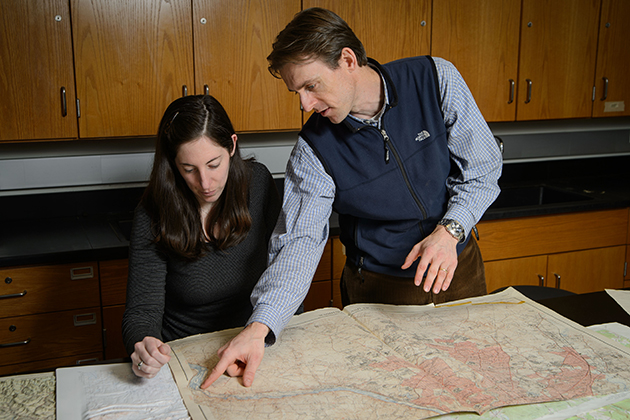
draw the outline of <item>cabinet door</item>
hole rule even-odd
[[[148,0],[126,1],[95,0],[91,1],[72,0],[72,16],[77,92],[80,103],[79,134],[81,138],[155,135],[162,115],[169,103],[182,95],[184,84],[192,94],[194,81],[193,76],[191,4],[186,0]]]
[[[521,41],[518,89],[517,120],[527,120],[590,117],[592,108],[592,88],[595,69],[599,8],[600,0],[523,0],[521,27]]]
[[[298,96],[289,94],[282,80],[274,78],[268,71],[267,57],[271,51],[272,43],[277,35],[300,9],[300,2],[296,0],[234,0],[230,1],[210,0],[194,1],[193,7],[195,64],[195,84],[197,93],[208,93],[216,98],[224,107],[237,131],[253,131],[291,129],[296,130],[301,127],[301,116]]]
[[[609,288],[617,289],[623,287],[623,279],[626,247],[622,246],[612,247],[548,255],[548,285],[578,293],[586,293],[600,291]]]
[[[34,139],[77,138],[77,130],[71,32],[69,6],[65,0],[20,0],[0,2],[0,94],[0,141],[9,141]]]
[[[376,0],[303,0],[303,8],[320,7],[333,11],[346,21],[363,44],[368,55],[381,63],[385,63],[396,59],[430,53],[431,33],[431,0],[392,0],[388,1]]]
[[[630,79],[627,74],[630,63],[630,48],[628,44],[630,37],[630,2],[626,0],[603,0],[600,24],[596,75],[595,79],[596,97],[593,106],[593,117],[614,116],[630,116]]]
[[[457,68],[468,85],[486,121],[514,121],[516,116],[515,90],[518,71],[519,26],[520,22],[521,0],[486,0],[473,2],[466,0],[444,0],[433,3],[433,29],[431,54],[451,61]]]
[[[547,271],[547,256],[536,256],[530,257],[484,262],[487,287],[488,292],[494,291],[502,287],[511,286],[524,285],[545,286],[544,277]]]

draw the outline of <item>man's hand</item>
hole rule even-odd
[[[270,330],[267,326],[261,323],[255,322],[246,327],[233,339],[218,350],[220,360],[212,370],[209,376],[201,386],[201,389],[206,389],[224,373],[232,377],[239,376],[243,376],[243,385],[247,387],[252,386],[256,371],[262,361],[265,343],[265,338]]]
[[[147,336],[141,341],[134,344],[134,351],[131,355],[132,365],[132,370],[137,376],[147,378],[154,378],[163,366],[169,362],[171,350],[169,346],[155,337]]]
[[[401,268],[405,269],[409,268],[418,257],[421,257],[415,276],[414,282],[416,286],[421,286],[423,276],[426,271],[426,278],[424,284],[424,291],[429,292],[433,287],[433,293],[437,294],[441,291],[447,290],[450,285],[454,273],[458,263],[456,250],[457,240],[447,232],[444,226],[438,225],[432,234],[428,236],[422,241],[414,246],[406,258],[404,263]]]

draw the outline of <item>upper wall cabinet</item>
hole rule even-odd
[[[368,56],[382,63],[406,57],[429,54],[431,43],[431,0],[391,0],[387,1],[377,0],[303,0],[303,8],[322,7],[333,11],[346,21],[364,45]]]
[[[521,39],[517,105],[517,120],[530,120],[591,117],[593,82],[595,69],[600,6],[600,0],[523,0],[521,27]]]
[[[593,105],[593,117],[630,116],[630,78],[627,73],[630,66],[630,48],[628,44],[630,40],[630,2],[626,0],[603,0],[600,24],[595,83],[596,93]]]
[[[75,108],[75,95],[69,6],[66,0],[11,0],[0,2],[0,141],[13,141],[29,139],[77,138],[77,124]]]
[[[271,51],[271,46],[277,35],[300,9],[300,0],[194,0],[193,12],[196,93],[209,93],[223,103],[236,131],[287,130],[300,128],[301,118],[298,96],[290,94],[282,80],[274,78],[268,71],[267,57]]]
[[[162,115],[169,103],[194,89],[191,8],[191,0],[137,0],[133,1],[117,0],[72,0],[72,20],[76,74],[77,96],[79,103],[79,133],[81,138],[155,135]]]
[[[521,0],[484,0],[472,2],[468,0],[441,0],[434,2],[433,18],[432,55],[449,60],[457,67],[470,89],[485,119],[489,121],[514,121],[516,113],[515,89],[518,72],[518,53]]]

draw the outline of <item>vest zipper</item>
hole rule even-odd
[[[380,130],[383,137],[384,143],[384,149],[385,153],[384,155],[386,164],[389,164],[390,157],[389,154],[389,149],[388,144],[390,139],[386,132],[387,131],[380,129],[382,130]]]
[[[389,161],[389,151],[391,151],[398,164],[404,179],[407,187],[414,200],[418,206],[423,216],[423,220],[427,218],[427,214],[424,208],[419,199],[413,190],[407,174],[402,164],[402,162],[394,146],[390,141],[390,139],[387,133],[384,129],[380,129],[380,132],[383,137],[385,146],[385,162],[388,163]],[[424,235],[424,232],[420,223],[420,229]]]

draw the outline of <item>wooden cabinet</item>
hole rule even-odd
[[[480,237],[479,244],[484,260],[489,292],[508,285],[544,285],[550,287],[558,287],[578,293],[583,293],[601,290],[608,288],[622,288],[623,284],[626,239],[628,226],[628,209],[611,210],[481,222],[478,226]]]
[[[521,40],[519,62],[519,78],[517,86],[517,120],[531,120],[590,117],[592,108],[592,90],[596,56],[600,0],[559,0],[551,2],[544,0],[523,0],[521,23]]]
[[[113,359],[124,358],[128,356],[124,344],[122,337],[122,321],[125,308],[126,296],[126,289],[128,274],[128,259],[101,261],[99,264],[100,276],[100,289],[102,305],[103,333],[104,344],[103,342],[105,359],[109,360]]]
[[[545,282],[547,269],[547,255],[537,256],[490,261],[484,260],[487,288],[488,292],[494,291],[502,287],[509,286],[525,285],[546,286]]]
[[[433,25],[431,54],[451,61],[458,69],[471,91],[486,121],[514,121],[516,116],[516,84],[518,76],[519,34],[521,7],[521,0],[486,0],[473,2],[466,0],[441,0],[433,4]]]
[[[610,247],[548,255],[547,286],[560,288],[578,293],[585,293],[603,290],[608,288],[615,289],[623,287],[623,275],[625,259],[625,246]]]
[[[133,136],[152,136],[156,134],[159,122],[168,104],[185,93],[186,87],[191,94],[194,89],[191,8],[191,2],[187,0],[140,0],[131,2],[98,0],[93,1],[71,0],[77,94],[80,106],[79,133],[81,138]]]
[[[304,301],[304,310],[308,311],[320,308],[333,306],[341,308],[341,300],[339,284],[343,267],[345,263],[345,252],[338,236],[332,236],[328,241],[326,245],[321,259],[315,274],[309,291]]]
[[[193,5],[194,45],[196,94],[208,93],[218,99],[225,108],[234,126],[236,131],[297,130],[301,127],[301,113],[298,97],[289,94],[283,81],[270,75],[266,58],[271,51],[271,46],[276,36],[300,9],[300,2],[296,0],[237,0],[229,1],[207,0],[194,0]]]
[[[487,121],[537,120],[590,117],[593,109],[593,80],[596,66],[600,0],[560,0],[551,2],[543,0],[487,0],[479,2],[469,2],[462,0],[448,0],[434,3],[432,47],[431,53],[453,62],[462,74]],[[617,41],[625,45],[626,37],[618,37],[611,31],[611,41],[599,40],[610,46],[609,61],[618,60],[609,67],[622,69],[618,62],[623,53],[617,51]],[[621,92],[627,89],[628,81],[617,82]],[[615,26],[617,32],[628,31],[619,24]],[[622,6],[615,5],[621,12]]]
[[[429,54],[430,50],[432,21],[431,16],[433,3],[429,0],[391,0],[386,2],[379,0],[303,0],[303,8],[320,7],[333,11],[346,21],[363,44],[369,57],[374,58],[382,64],[400,58]]]
[[[630,79],[627,74],[627,70],[630,66],[630,49],[628,45],[630,38],[630,25],[626,24],[630,21],[630,3],[626,0],[602,0],[602,6],[599,30],[599,36],[595,82],[595,99],[593,105],[593,117],[630,116]]]
[[[340,282],[346,261],[346,254],[345,247],[340,241],[339,237],[334,237],[332,240],[332,266],[333,304],[332,306],[343,309],[341,298]]]
[[[0,298],[2,302],[0,306],[0,375],[18,373],[33,369],[49,369],[71,364],[79,364],[84,361],[102,360],[102,346],[99,280],[97,262],[72,265],[35,266],[0,269]]]
[[[75,83],[73,69],[72,45],[69,4],[63,0],[25,0],[21,1],[0,1],[0,24],[2,31],[0,38],[0,128],[0,141],[17,141],[27,139],[69,139],[77,137],[77,125],[75,105]]]

